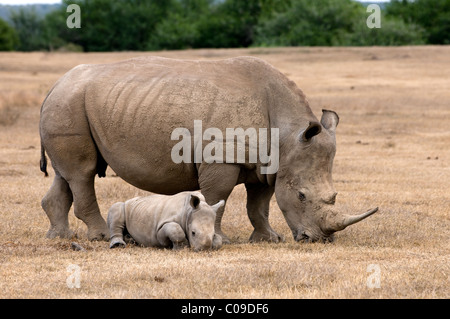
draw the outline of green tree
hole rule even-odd
[[[197,47],[201,41],[199,29],[202,20],[205,16],[209,16],[212,4],[212,0],[180,0],[175,2],[166,18],[162,19],[155,28],[155,31],[151,33],[150,37],[147,44],[147,48],[151,50],[170,49],[183,49]]]
[[[406,23],[412,23],[423,27],[425,31],[425,35],[427,43],[432,44],[450,44],[450,0],[417,0],[413,1],[399,0],[392,0],[386,7],[387,15],[393,17],[401,18]]]
[[[383,27],[370,29],[365,22],[369,14],[364,6],[354,1],[348,0],[315,0],[314,2],[306,0],[292,0],[290,9],[276,14],[260,23],[257,28],[256,45],[262,45],[277,46],[281,45],[292,46],[303,45],[314,46],[355,45],[359,46],[366,45],[393,45],[424,44],[424,29],[419,25],[405,21],[395,16],[387,16],[382,13],[381,19]]]
[[[10,17],[12,21],[13,26],[17,33],[19,40],[18,50],[23,51],[32,51],[44,49],[46,48],[46,46],[43,35],[43,20],[39,17],[34,9],[28,10],[22,8],[17,11],[12,11]]]
[[[203,47],[247,47],[254,44],[258,24],[263,20],[271,18],[276,12],[285,10],[289,8],[290,0],[257,0],[251,1],[231,0],[227,0],[213,7],[209,16],[202,20],[199,29],[201,36]]]
[[[348,45],[361,46],[372,46],[376,45],[380,46],[407,45],[417,45],[425,43],[424,32],[423,28],[414,24],[409,24],[400,19],[393,17],[389,17],[389,18],[382,16],[382,23],[381,28],[375,28],[371,29],[367,27],[365,21],[360,21],[355,24],[353,32],[348,36]]]
[[[0,19],[0,51],[12,51],[18,46],[19,42],[18,37],[14,29],[7,23],[4,20]]]
[[[221,32],[225,34],[229,42],[224,44],[224,46],[242,47],[246,47],[252,44],[254,40],[254,31],[264,7],[266,1],[251,1],[229,0],[223,3],[222,6],[218,8],[221,12],[224,18],[222,21]]]
[[[219,1],[211,0],[177,0],[173,5],[167,17],[160,21],[151,35],[148,47],[150,49],[167,49],[200,48],[245,47],[253,44],[256,26],[262,17],[269,17],[274,11],[283,9],[290,0],[254,0],[250,1],[234,0]]]
[[[356,19],[361,16],[361,4],[348,0],[317,0],[313,1],[305,0],[292,0],[289,9],[283,12],[278,13],[266,20],[261,22],[257,29],[256,44],[261,45],[285,45],[289,46],[306,45],[314,46],[345,45],[348,34],[352,31]]]
[[[64,0],[64,4],[59,12],[65,17],[68,15],[65,11],[68,4],[76,4],[80,6],[81,12],[81,29],[69,29],[64,25],[57,36],[68,43],[73,43],[81,46],[87,51],[110,51],[133,50],[145,50],[149,38],[152,32],[154,32],[156,25],[166,17],[175,0],[119,0],[115,1],[105,0]]]
[[[67,41],[63,39],[68,38],[67,34],[70,29],[66,28],[66,14],[62,14],[61,10],[56,10],[47,14],[43,22],[43,32],[42,30],[43,41],[45,44],[47,50],[52,51],[60,48],[67,45]]]

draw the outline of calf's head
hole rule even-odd
[[[211,206],[197,196],[192,194],[189,201],[190,209],[187,216],[186,225],[186,231],[188,240],[191,248],[195,251],[214,249],[219,249],[222,245],[222,240],[221,236],[215,233],[214,225],[216,217],[216,213],[219,208],[224,205],[224,200],[219,201],[217,204]]]
[[[376,212],[378,207],[360,215],[346,215],[335,211],[334,206],[337,194],[332,183],[332,169],[336,148],[335,132],[339,121],[338,115],[334,111],[323,110],[321,121],[310,121],[303,127],[295,130],[280,143],[280,166],[276,177],[275,192],[278,204],[293,234],[295,240],[308,242],[321,241],[325,242],[333,240],[333,233],[340,230],[365,218]]]

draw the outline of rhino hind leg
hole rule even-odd
[[[249,218],[254,228],[254,230],[250,237],[250,242],[257,242],[261,241],[276,242],[284,241],[284,238],[273,230],[270,225],[268,220],[269,214],[269,207],[270,201],[274,192],[274,187],[261,184],[254,184],[246,183],[247,197],[247,210]]]
[[[41,201],[41,205],[50,220],[50,227],[46,235],[47,238],[54,238],[58,237],[65,238],[69,238],[73,237],[73,232],[69,229],[68,215],[73,199],[71,190],[67,181],[62,178],[56,170],[52,186]]]
[[[62,134],[55,134],[47,138],[45,145],[46,150],[52,161],[52,165],[56,168],[62,177],[68,184],[72,193],[75,216],[83,221],[86,225],[88,229],[87,235],[89,240],[105,240],[109,239],[109,232],[105,221],[101,215],[96,197],[94,185],[95,176],[97,173],[97,150],[95,144],[90,135],[82,133],[66,133]]]
[[[104,219],[101,216],[95,193],[94,184],[94,175],[88,177],[80,176],[70,181],[69,184],[73,194],[74,200],[74,210],[75,216],[83,221],[87,225],[88,229],[87,235],[89,240],[107,240],[109,237],[109,232]]]

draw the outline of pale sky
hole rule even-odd
[[[61,0],[0,0],[0,4],[14,4],[18,5],[19,4],[41,4],[45,3],[48,4],[61,3]],[[358,1],[365,2],[370,2],[373,0],[360,0]],[[387,2],[390,0],[374,0],[376,1],[380,1]]]
[[[34,4],[50,4],[61,3],[61,0],[0,0],[0,4],[11,5]]]

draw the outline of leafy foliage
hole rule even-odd
[[[61,7],[42,18],[32,11],[20,10],[12,14],[11,20],[20,41],[12,47],[23,51],[40,50],[54,50],[60,48],[77,48],[90,51],[152,50],[196,48],[214,48],[260,46],[292,46],[377,45],[450,44],[450,0],[394,0],[386,6],[382,13],[382,27],[371,29],[367,27],[366,20],[370,14],[361,3],[351,0],[256,0],[248,1],[230,0],[64,0]],[[81,9],[82,29],[70,29],[66,27],[66,20],[69,14],[66,10],[68,4],[78,4]]]
[[[18,37],[14,29],[7,23],[4,20],[0,19],[0,51],[11,51],[15,49],[18,44]]]
[[[424,28],[425,32],[426,42],[429,44],[450,44],[450,0],[417,0],[413,1],[399,0],[392,0],[389,6],[387,6],[387,14],[391,16],[399,17],[406,23],[413,23],[419,25]]]
[[[281,45],[288,46],[309,45],[313,46],[346,45],[346,34],[351,32],[356,19],[360,16],[362,6],[355,2],[344,0],[317,0],[313,1],[303,0],[292,1],[289,9],[276,15],[273,18],[267,19],[258,26],[258,35],[256,44],[265,45]]]
[[[23,51],[30,51],[39,50],[45,47],[44,32],[44,24],[43,19],[38,16],[35,10],[29,10],[21,9],[11,14],[11,18],[13,26],[17,33],[19,40],[18,50]]]

